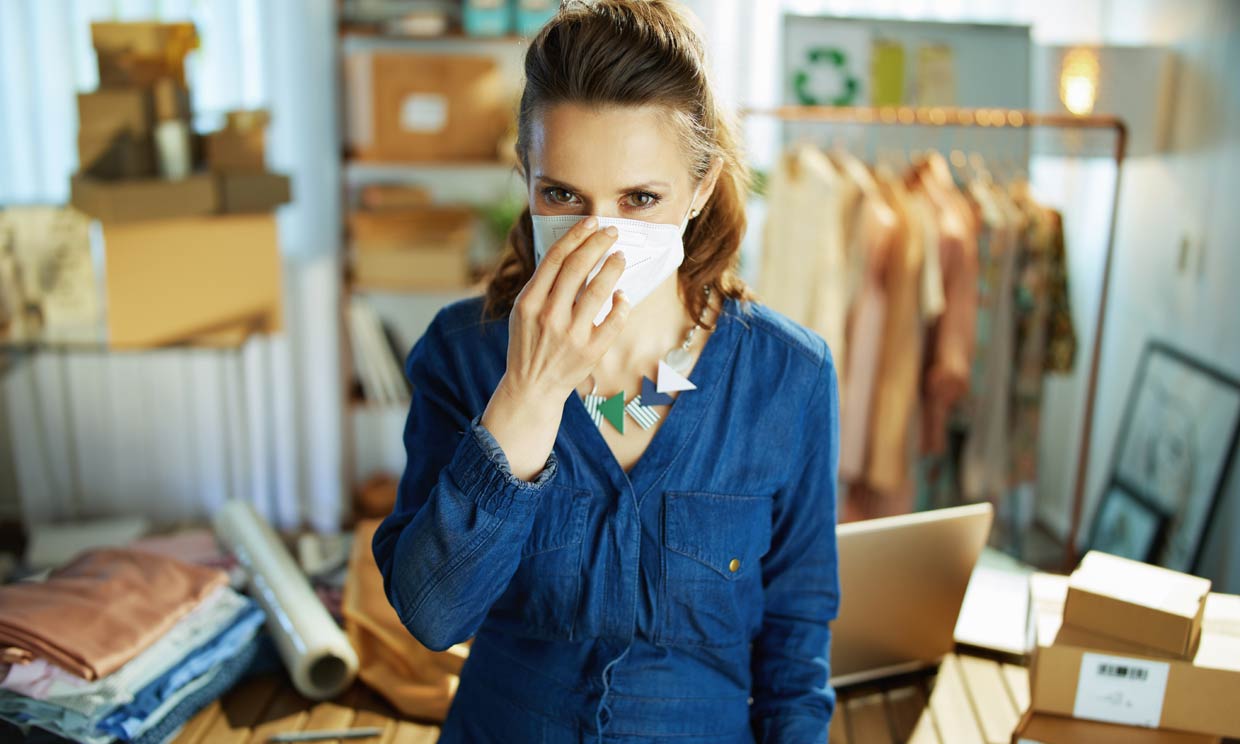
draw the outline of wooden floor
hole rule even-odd
[[[905,677],[883,683],[841,690],[829,744],[883,744],[901,742],[916,744],[1007,744],[1028,701],[1028,680],[1025,668],[974,656],[954,655],[947,658],[936,673]],[[291,731],[372,726],[383,728],[382,738],[353,740],[367,744],[436,744],[440,729],[431,723],[406,720],[383,699],[359,683],[335,701],[313,703],[294,691],[284,675],[270,674],[249,679],[199,713],[174,740],[178,744],[236,744],[264,742],[272,734]]]

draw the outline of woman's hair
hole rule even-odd
[[[752,300],[751,289],[737,276],[740,243],[746,227],[745,201],[751,178],[740,154],[735,127],[715,99],[708,80],[704,46],[689,20],[672,0],[565,0],[556,16],[531,40],[524,62],[526,82],[519,106],[516,151],[523,173],[529,175],[528,151],[534,118],[554,105],[567,103],[594,106],[658,106],[668,114],[667,121],[675,127],[691,163],[694,184],[700,183],[716,159],[723,158],[722,167],[713,193],[698,216],[689,222],[684,235],[685,257],[677,275],[692,318],[701,318],[706,302],[704,287],[711,287],[712,294]],[[493,318],[506,315],[535,268],[530,210],[527,205],[509,231],[504,252],[487,288],[483,314]]]

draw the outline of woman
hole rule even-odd
[[[531,204],[510,232],[509,249],[483,299],[463,301],[442,309],[406,361],[413,397],[404,436],[408,457],[395,508],[375,534],[373,547],[389,599],[405,626],[422,644],[437,651],[474,637],[440,742],[693,742],[824,742],[835,699],[828,682],[829,625],[839,601],[835,537],[838,416],[834,364],[824,340],[757,303],[736,275],[746,179],[732,132],[708,88],[701,41],[672,3],[661,0],[601,0],[569,3],[529,44],[516,145]]]

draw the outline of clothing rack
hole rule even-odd
[[[998,108],[781,106],[770,108],[741,108],[741,117],[769,117],[784,121],[872,125],[994,129],[1015,129],[1109,130],[1115,134],[1113,155],[1116,171],[1088,380],[1084,417],[1073,495],[1071,525],[1064,553],[1064,570],[1070,570],[1078,560],[1077,543],[1083,509],[1090,454],[1098,376],[1116,234],[1120,181],[1129,133],[1123,120],[1114,116],[1080,116],[1037,113],[1025,110]]]

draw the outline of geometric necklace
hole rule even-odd
[[[589,394],[583,396],[584,405],[596,426],[600,426],[604,418],[623,435],[625,414],[629,415],[644,429],[648,429],[662,418],[654,406],[670,406],[674,401],[669,392],[696,390],[696,385],[685,377],[692,362],[690,351],[699,326],[695,324],[688,331],[682,343],[668,351],[658,364],[657,383],[643,375],[641,392],[626,403],[625,391],[621,391],[609,397],[597,395],[597,381]],[[709,306],[710,286],[706,290],[707,300],[699,322],[704,323]]]

